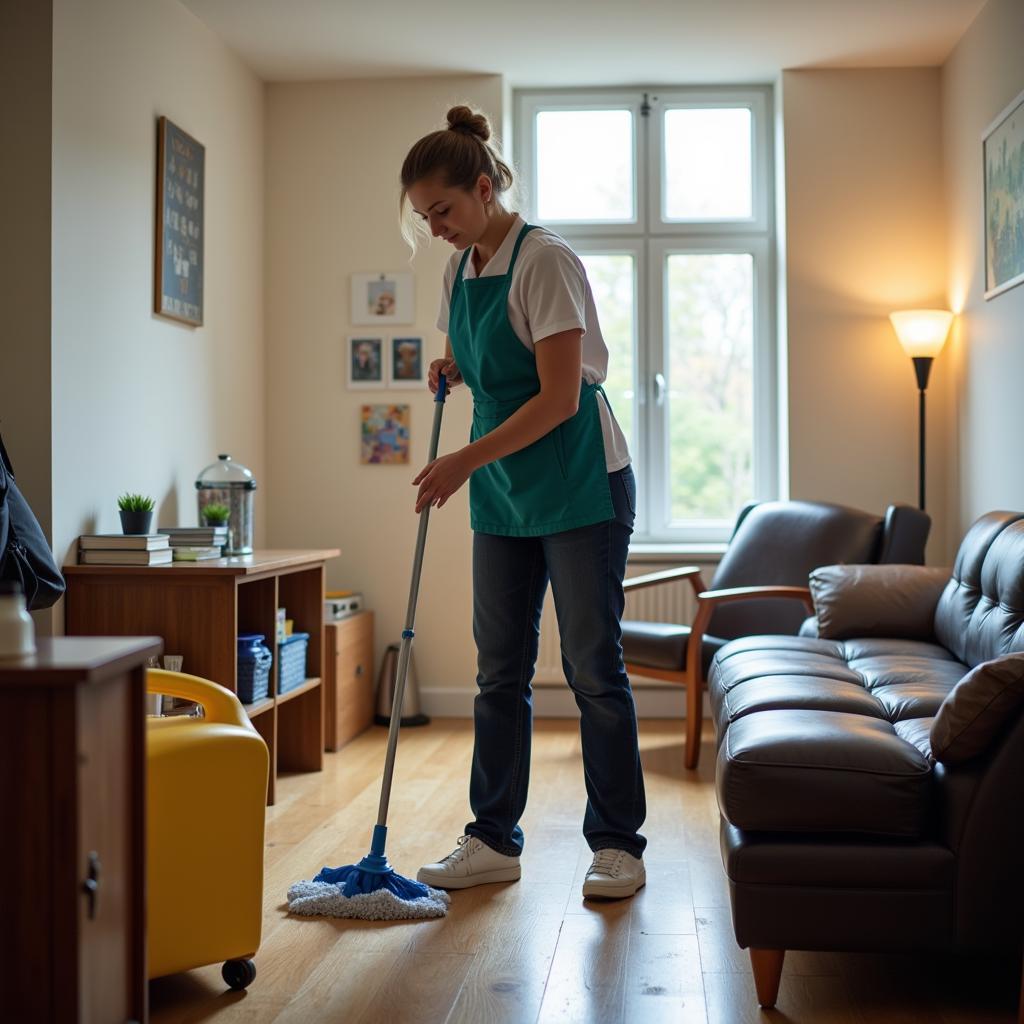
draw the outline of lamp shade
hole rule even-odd
[[[924,309],[892,312],[890,318],[900,342],[909,357],[936,357],[945,342],[954,314],[949,311]]]

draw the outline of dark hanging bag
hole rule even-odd
[[[10,460],[0,437],[0,581],[20,583],[29,611],[51,607],[65,591],[65,582],[44,534],[30,507],[15,482]]]

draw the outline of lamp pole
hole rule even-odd
[[[912,358],[919,390],[919,509],[925,511],[926,479],[926,449],[925,445],[926,425],[926,393],[933,357],[927,356],[916,356]]]

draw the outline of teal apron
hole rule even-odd
[[[600,386],[583,381],[577,414],[528,446],[475,470],[470,479],[471,529],[481,533],[524,537],[550,534],[614,519],[597,401],[606,399]],[[507,273],[464,280],[463,275],[472,247],[468,248],[459,265],[450,300],[449,336],[455,361],[474,398],[472,442],[494,430],[541,390],[535,356],[518,337],[508,319],[508,300],[514,269],[523,239],[533,226],[525,225],[517,238]]]

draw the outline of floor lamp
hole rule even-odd
[[[890,319],[901,344],[913,363],[919,390],[919,508],[925,510],[925,437],[926,431],[925,408],[925,396],[932,362],[944,345],[953,317],[953,312],[929,309],[891,312]]]

